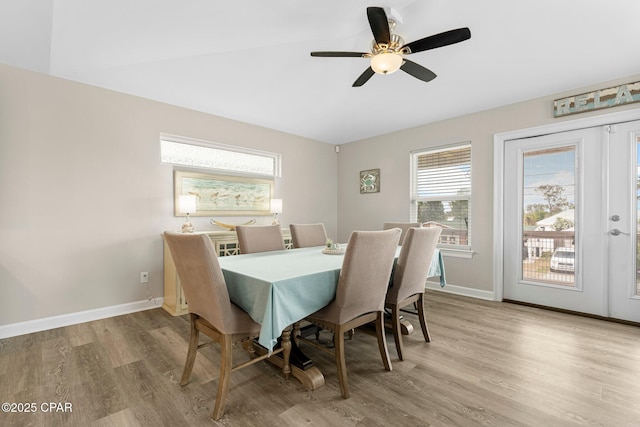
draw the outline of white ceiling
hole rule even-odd
[[[384,0],[374,4],[357,0],[326,0],[320,1],[270,0],[219,1],[207,0],[4,0],[0,1],[0,62],[274,129],[334,144],[339,144],[630,75],[640,72],[640,0]],[[361,88],[351,88],[352,83],[369,65],[363,58],[311,58],[310,51],[327,50],[368,51],[372,37],[366,15],[366,6],[393,7],[404,20],[394,30],[408,42],[458,27],[470,27],[472,39],[450,46],[410,55],[410,59],[434,71],[439,77],[426,84],[401,71],[387,76],[375,75]]]

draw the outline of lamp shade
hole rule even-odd
[[[376,55],[372,57],[371,62],[371,67],[376,73],[383,74],[390,74],[395,72],[401,67],[403,60],[401,55],[394,53],[387,52],[383,52]]]
[[[282,213],[283,209],[283,203],[282,199],[271,199],[270,204],[270,212],[273,213]]]
[[[180,195],[178,205],[179,203],[179,213],[185,213],[190,214],[196,212],[196,195]]]

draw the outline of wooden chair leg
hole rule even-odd
[[[344,330],[340,327],[334,332],[334,344],[335,358],[338,377],[342,398],[349,398],[349,393],[347,377],[344,342]]]
[[[399,307],[397,304],[393,304],[391,308],[392,308],[391,316],[392,330],[394,338],[396,349],[398,356],[399,360],[404,360],[403,353],[403,344],[401,326],[400,320]]]
[[[221,349],[221,366],[218,389],[216,397],[215,405],[212,417],[215,420],[219,420],[223,415],[229,389],[232,366],[232,351],[233,347],[232,340],[232,336],[222,336]]]
[[[418,306],[418,315],[421,326],[422,331],[426,342],[430,342],[431,340],[430,335],[427,324],[424,307],[424,293],[422,293],[419,298],[419,299],[416,303]]]
[[[385,368],[388,372],[392,370],[392,368],[385,337],[384,316],[384,311],[379,311],[375,322],[376,328],[376,334],[381,357]]]
[[[188,351],[180,383],[181,386],[188,384],[193,369],[196,356],[198,348],[199,338],[199,332],[196,327],[195,323],[197,316],[193,314],[190,314],[190,337]]]

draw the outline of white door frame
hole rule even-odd
[[[502,302],[504,279],[503,273],[504,247],[503,223],[504,195],[504,152],[506,141],[579,129],[629,121],[640,120],[640,108],[614,113],[604,114],[586,118],[566,121],[517,130],[494,134],[494,172],[493,211],[493,300]]]

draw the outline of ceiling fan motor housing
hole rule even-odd
[[[401,48],[404,46],[404,42],[403,38],[395,34],[391,34],[390,40],[388,44],[382,43],[376,43],[376,39],[372,40],[371,48],[373,55],[381,53],[404,53]]]

